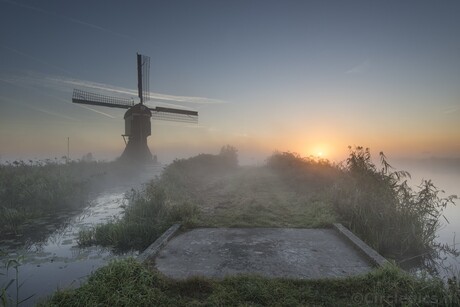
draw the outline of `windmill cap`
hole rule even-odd
[[[152,114],[148,107],[144,105],[139,103],[140,104],[137,104],[132,107],[125,113],[124,118],[127,118],[128,116],[135,115],[142,115],[149,116],[149,118]]]

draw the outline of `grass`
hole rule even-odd
[[[167,167],[159,180],[150,182],[145,191],[133,193],[130,204],[121,219],[80,232],[80,245],[101,244],[123,250],[134,249],[143,250],[174,222],[181,222],[190,227],[299,227],[308,228],[329,227],[335,222],[342,222],[376,250],[389,258],[399,260],[421,255],[427,258],[432,257],[440,248],[449,249],[436,244],[435,238],[442,216],[442,210],[452,201],[453,197],[441,198],[439,192],[430,181],[424,182],[419,191],[413,191],[403,179],[410,174],[402,171],[393,171],[382,154],[380,168],[373,164],[369,151],[359,147],[351,151],[345,165],[334,165],[323,159],[304,158],[292,153],[276,153],[269,158],[266,165],[261,167],[237,167],[236,149],[226,146],[219,155],[202,154],[189,159],[177,160]]]
[[[167,278],[156,271],[143,266],[131,259],[114,262],[92,274],[87,282],[78,289],[59,291],[47,302],[42,303],[43,306],[217,306],[382,306],[404,305],[409,306],[437,305],[442,306],[458,306],[460,302],[460,294],[458,282],[446,288],[439,280],[419,279],[412,277],[391,265],[381,268],[362,276],[340,279],[304,280],[282,279],[272,279],[251,275],[244,275],[229,277],[219,280],[203,278],[194,278],[178,281]]]
[[[351,151],[345,165],[342,169],[342,175],[332,190],[334,207],[341,217],[343,223],[378,251],[388,257],[399,260],[424,255],[421,259],[435,256],[440,249],[457,254],[454,250],[436,243],[436,235],[441,223],[444,208],[449,205],[453,205],[454,196],[442,197],[441,192],[431,181],[423,181],[417,190],[413,190],[405,180],[411,175],[407,172],[393,170],[382,153],[380,154],[381,166],[377,166],[372,162],[369,150],[359,147]]]
[[[323,159],[303,158],[293,153],[276,153],[269,158],[268,165],[273,170],[287,183],[301,194],[317,195],[322,204],[331,206],[337,220],[345,225],[371,246],[386,257],[400,261],[417,258],[421,262],[431,262],[441,251],[457,254],[457,251],[453,250],[446,245],[442,246],[436,243],[436,234],[441,222],[443,210],[447,205],[453,205],[454,196],[442,197],[442,191],[435,187],[431,181],[424,181],[416,191],[407,185],[406,179],[411,176],[408,172],[394,170],[387,161],[386,157],[380,152],[380,167],[374,164],[369,150],[359,147],[352,149],[350,146],[350,154],[344,165],[334,165]]]
[[[105,246],[111,246],[120,251],[134,249],[143,250],[165,231],[168,227],[177,222],[186,223],[194,217],[196,213],[196,207],[192,204],[186,202],[182,202],[177,204],[170,201],[161,187],[152,182],[144,192],[132,191],[130,197],[130,205],[126,208],[122,218],[84,230],[79,233],[79,246],[85,246],[98,244]]]
[[[359,147],[351,151],[345,165],[333,165],[327,161],[300,157],[292,153],[275,153],[263,167],[236,167],[233,155],[201,155],[185,160],[178,160],[167,167],[159,181],[150,183],[144,192],[135,192],[123,218],[81,234],[82,243],[138,248],[148,245],[173,222],[182,221],[188,227],[204,226],[237,227],[326,227],[337,221],[344,223],[366,241],[387,256],[398,258],[432,251],[440,247],[435,245],[434,236],[444,209],[453,198],[442,198],[432,183],[427,180],[417,192],[408,187],[404,180],[408,173],[393,171],[382,154],[380,168],[373,164],[369,151]],[[423,305],[456,306],[460,305],[460,287],[457,278],[453,277],[446,282],[434,277],[415,277],[407,274],[394,265],[388,265],[365,275],[348,278],[312,280],[273,279],[257,276],[245,275],[229,277],[222,280],[199,278],[177,281],[166,278],[152,267],[147,268],[132,260],[116,261],[99,270],[80,289],[60,291],[44,304],[48,306],[129,305],[143,306],[158,305],[181,306],[284,306],[303,305],[326,306],[391,306],[396,305],[419,306]]]
[[[86,199],[91,187],[106,172],[109,167],[107,163],[87,162],[79,162],[73,161],[64,165],[58,161],[45,160],[47,161],[29,161],[28,163],[21,161],[0,165],[0,232],[4,235],[10,233],[18,233],[22,231],[21,226],[27,221],[51,214],[59,210],[79,208],[86,204]]]
[[[220,173],[237,168],[236,151],[232,146],[222,147],[221,152],[217,155],[204,154],[188,159],[176,160],[165,169],[160,180],[152,180],[143,191],[132,191],[129,203],[122,217],[105,224],[98,225],[80,232],[78,241],[80,246],[96,245],[111,246],[120,251],[124,251],[133,249],[143,250],[174,223],[179,222],[186,226],[195,224],[195,220],[198,213],[197,198],[193,190],[202,178],[216,176]]]
[[[275,171],[267,167],[238,167],[234,154],[234,149],[225,147],[219,155],[202,154],[188,159],[175,161],[165,169],[160,179],[149,183],[144,191],[133,191],[128,205],[122,218],[81,231],[79,235],[79,242],[81,246],[96,245],[111,246],[120,251],[132,249],[143,250],[174,223],[180,222],[186,227],[298,227],[310,228],[327,227],[337,220],[332,205],[323,201],[320,189],[311,190],[309,194],[299,194],[281,179]]]
[[[197,189],[198,201],[201,213],[197,220],[197,226],[224,227],[294,227],[315,228],[329,226],[337,219],[332,206],[321,199],[318,191],[307,194],[298,193],[277,175],[275,171],[267,167],[243,167],[216,178],[211,178],[207,181],[202,183]]]

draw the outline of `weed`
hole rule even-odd
[[[196,213],[196,207],[188,202],[176,203],[171,203],[161,187],[152,182],[143,192],[132,190],[129,197],[129,204],[125,209],[123,217],[105,224],[97,225],[94,227],[80,232],[78,241],[80,246],[86,246],[96,244],[107,246],[112,246],[118,250],[127,250],[132,249],[143,250],[165,231],[169,227],[176,222],[189,223],[193,218]]]
[[[35,294],[33,294],[25,298],[20,299],[20,288],[22,287],[23,283],[20,282],[19,276],[19,272],[20,262],[22,259],[20,256],[15,258],[11,258],[7,259],[5,264],[6,270],[6,275],[12,267],[14,269],[15,277],[11,279],[4,285],[0,289],[0,301],[3,306],[18,306],[23,303],[31,299]],[[9,288],[15,285],[15,298],[12,298],[7,292]]]
[[[441,247],[435,243],[436,236],[443,210],[446,206],[453,203],[454,196],[443,198],[439,196],[440,190],[435,187],[431,181],[423,181],[418,191],[413,191],[408,185],[406,179],[411,175],[404,171],[393,171],[382,152],[380,170],[372,163],[369,149],[357,148],[351,151],[345,165],[342,169],[342,175],[335,186],[333,192],[333,204],[347,226],[380,252],[386,256],[398,259],[422,255],[430,256]]]
[[[104,174],[108,167],[107,163],[87,162],[70,162],[66,165],[56,161],[46,160],[34,162],[15,161],[4,165],[0,165],[0,233],[4,234],[14,232],[20,232],[22,224],[31,219],[53,213],[58,210],[76,208],[86,204],[85,200],[92,185]]]
[[[174,306],[294,306],[302,305],[331,306],[388,306],[401,305],[414,306],[434,304],[446,306],[456,306],[459,302],[458,297],[452,296],[452,291],[458,291],[458,284],[451,290],[446,289],[441,281],[436,279],[418,279],[403,272],[392,265],[385,266],[365,275],[347,278],[314,280],[298,280],[283,278],[268,278],[252,275],[239,275],[218,280],[199,277],[178,281],[167,278],[155,270],[151,271],[133,260],[115,261],[94,273],[89,279],[87,283],[78,289],[58,291],[44,306],[83,306],[104,305],[149,306],[155,305]]]

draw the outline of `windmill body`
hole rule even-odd
[[[153,113],[144,105],[139,103],[130,108],[124,115],[125,125],[125,134],[122,136],[128,138],[125,149],[120,159],[126,160],[145,161],[151,160],[152,156],[147,144],[147,137],[151,135],[151,124],[150,119]]]
[[[73,93],[72,102],[76,103],[117,108],[128,109],[124,115],[125,125],[125,132],[122,136],[125,141],[126,147],[120,160],[138,162],[146,162],[151,160],[152,156],[147,144],[147,137],[151,135],[151,125],[150,118],[161,120],[188,122],[197,123],[198,112],[189,110],[161,107],[151,108],[144,105],[144,102],[150,99],[149,84],[149,58],[143,55],[137,54],[138,82],[138,88],[140,103],[134,104],[133,100],[102,95],[75,89]]]

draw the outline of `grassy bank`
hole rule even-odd
[[[32,162],[17,161],[0,166],[0,237],[12,233],[21,233],[23,225],[28,221],[56,213],[57,211],[78,208],[85,204],[89,191],[106,172],[109,167],[108,163],[86,162],[71,162],[64,164],[52,160]]]
[[[337,216],[331,204],[325,201],[323,188],[319,185],[309,190],[309,193],[299,193],[294,189],[273,170],[268,167],[237,167],[236,150],[225,147],[219,155],[202,154],[192,158],[175,161],[165,169],[160,179],[149,183],[143,191],[134,191],[122,218],[80,232],[79,241],[82,246],[97,244],[105,246],[112,246],[119,250],[135,249],[143,250],[173,223],[181,222],[185,227],[299,227],[310,228],[327,227],[336,221]]]
[[[185,160],[178,160],[167,167],[159,180],[150,183],[143,192],[135,192],[123,218],[81,233],[81,243],[110,245],[119,248],[144,248],[174,222],[183,222],[186,227],[208,226],[227,227],[326,227],[337,221],[344,223],[368,243],[389,258],[400,259],[420,254],[429,255],[444,248],[435,244],[435,233],[442,217],[442,210],[452,201],[452,197],[443,198],[430,181],[423,182],[419,190],[412,190],[405,181],[408,173],[392,170],[382,153],[380,167],[373,164],[369,150],[357,148],[350,151],[350,155],[343,165],[334,165],[325,160],[303,158],[291,153],[275,153],[263,167],[238,167],[233,155],[201,155]],[[455,306],[460,303],[460,291],[457,279],[452,277],[446,285],[438,278],[418,278],[408,275],[393,265],[380,268],[366,275],[350,278],[303,281],[286,279],[270,279],[254,276],[239,276],[218,280],[195,278],[184,281],[176,281],[166,278],[153,268],[146,268],[131,260],[114,263],[96,272],[85,285],[76,290],[58,292],[47,304],[72,306],[104,304],[123,305],[164,305],[179,306],[202,305],[247,305],[251,306],[278,305],[290,306],[295,305],[367,305],[372,306],[423,305]]]
[[[201,185],[210,178],[221,177],[224,173],[231,172],[237,168],[236,149],[229,147],[223,147],[219,155],[203,154],[188,159],[176,160],[165,168],[160,180],[152,180],[143,191],[132,191],[129,199],[129,203],[122,217],[105,224],[95,226],[79,233],[79,242],[80,246],[95,245],[111,246],[118,250],[128,250],[132,249],[143,250],[168,228],[174,223],[180,222],[185,226],[194,226],[199,213],[199,204],[198,190]]]
[[[424,180],[416,190],[407,185],[407,180],[410,176],[409,172],[395,170],[391,167],[383,153],[380,153],[380,165],[374,164],[369,149],[358,147],[350,150],[350,154],[343,165],[333,165],[326,160],[305,158],[292,153],[276,153],[268,159],[268,166],[276,172],[282,178],[298,191],[303,191],[309,194],[319,190],[322,201],[331,205],[336,215],[337,219],[385,257],[401,261],[408,259],[418,258],[422,261],[430,261],[441,250],[457,254],[454,250],[436,243],[436,233],[440,226],[443,219],[443,210],[449,205],[453,205],[454,196],[442,197],[442,192],[429,180]]]
[[[85,245],[97,244],[124,249],[143,249],[174,222],[181,222],[190,227],[302,227],[306,228],[327,227],[339,220],[378,251],[388,258],[399,260],[422,255],[429,257],[444,247],[437,245],[435,241],[436,232],[440,225],[443,209],[452,202],[453,197],[440,197],[440,191],[429,181],[423,182],[419,190],[415,191],[407,185],[405,179],[410,175],[406,172],[393,170],[381,153],[381,166],[376,166],[372,161],[370,151],[362,148],[350,149],[350,156],[343,165],[334,165],[323,159],[304,158],[292,153],[275,153],[267,161],[267,165],[260,167],[238,167],[236,151],[233,147],[224,147],[219,155],[202,154],[192,158],[175,161],[165,169],[160,179],[149,183],[144,191],[132,193],[130,203],[121,219],[84,231],[80,235],[80,244]]]
[[[170,280],[154,270],[147,268],[132,260],[125,260],[112,263],[99,270],[89,278],[88,282],[76,290],[58,291],[44,306],[200,306],[308,306],[392,306],[396,305],[415,306],[429,305],[448,306],[458,306],[460,299],[459,285],[455,281],[446,287],[438,280],[417,279],[392,266],[381,268],[363,276],[341,279],[308,280],[270,279],[254,276],[241,276],[229,277],[222,280],[214,280],[202,278],[193,278],[183,281]]]

